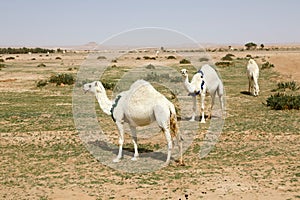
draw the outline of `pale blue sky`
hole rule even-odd
[[[206,1],[196,0],[153,0],[149,1],[137,0],[72,0],[2,0],[0,5],[1,9],[0,14],[1,23],[0,38],[0,46],[33,46],[78,45],[85,44],[92,41],[99,43],[108,38],[120,32],[136,28],[149,27],[160,27],[175,30],[186,34],[200,43],[238,43],[243,44],[250,41],[258,43],[300,43],[300,1],[296,0],[210,0]]]

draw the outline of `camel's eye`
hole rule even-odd
[[[89,85],[89,88],[91,88],[91,85]]]

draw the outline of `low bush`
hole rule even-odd
[[[146,66],[146,69],[155,69],[155,66],[151,64],[150,64]]]
[[[59,57],[54,58],[57,60],[61,60],[63,58]]]
[[[98,55],[97,59],[103,60],[107,58],[104,56],[99,56]]]
[[[146,60],[156,60],[156,58],[154,57],[144,56],[143,58]]]
[[[171,55],[172,56],[168,56],[167,59],[176,59],[176,57]]]
[[[9,57],[7,57],[6,60],[14,60],[16,58],[11,56]]]
[[[3,60],[1,57],[0,62],[4,62],[4,58]]]
[[[51,76],[49,82],[52,83],[56,83],[56,85],[58,85],[65,84],[70,85],[74,84],[75,80],[73,75],[72,74],[68,74],[64,73],[63,74],[59,74],[53,75]]]
[[[266,69],[272,68],[276,67],[272,64],[268,62],[266,62],[262,64],[261,69]]]
[[[104,80],[101,81],[104,88],[106,89],[113,90],[115,88],[116,84],[116,83]]]
[[[37,82],[37,87],[43,87],[47,85],[48,84],[47,80],[41,80]]]
[[[228,67],[233,66],[235,65],[231,62],[227,61],[220,61],[222,62],[217,62],[214,64],[218,67]]]
[[[296,96],[288,95],[281,93],[277,93],[277,94],[269,96],[266,101],[267,102],[267,106],[271,107],[271,109],[278,110],[286,110],[295,109],[299,110],[300,106],[300,95]]]
[[[225,56],[220,59],[223,61],[232,61],[233,59],[234,58],[231,58],[235,56],[232,54],[226,54]]]
[[[1,69],[6,67],[5,64],[0,64],[0,70],[3,70]]]
[[[191,64],[191,62],[190,61],[186,59],[182,59],[182,61],[181,59],[179,63],[182,64]]]
[[[200,58],[199,59],[200,62],[205,62],[209,61],[209,58],[204,57],[202,57]]]
[[[296,82],[294,81],[290,81],[292,82],[281,82],[277,84],[277,89],[273,90],[274,91],[283,90],[285,91],[287,89],[291,89],[289,90],[295,91],[300,89],[300,87],[298,87]]]
[[[42,63],[38,65],[36,66],[38,67],[46,67],[46,65]]]

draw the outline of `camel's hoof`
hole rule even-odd
[[[133,161],[137,161],[137,157],[132,157],[131,160]]]
[[[205,123],[205,121],[201,120],[200,123]]]
[[[120,162],[120,159],[118,158],[114,159],[113,160],[114,163]]]
[[[193,119],[188,120],[191,122],[194,122],[196,120],[192,118]]]

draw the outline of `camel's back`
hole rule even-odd
[[[252,75],[253,73],[258,74],[259,72],[259,68],[256,62],[252,59],[251,58],[248,62],[247,67],[247,73]]]
[[[158,105],[166,109],[169,109],[171,103],[149,83],[143,80],[139,80],[132,84],[132,85],[128,91],[126,92],[125,113],[126,116],[131,119],[137,124],[141,126],[149,124],[149,122],[154,121],[154,107],[158,106]]]
[[[207,86],[208,90],[213,90],[213,91],[217,88],[218,88],[221,83],[222,85],[222,83],[217,73],[214,68],[207,64],[202,66],[201,71],[202,71],[204,75],[204,79]]]

